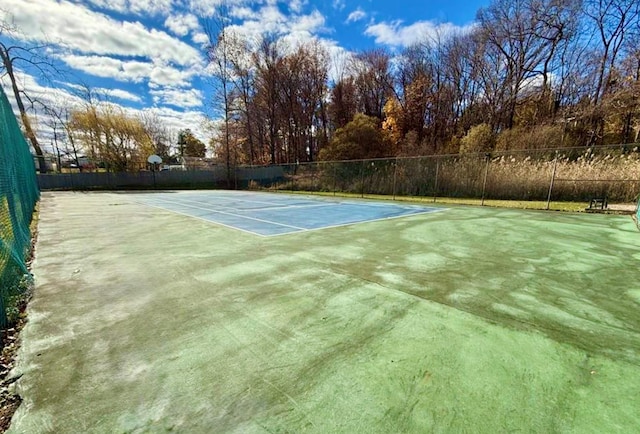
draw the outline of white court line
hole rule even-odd
[[[194,203],[211,206],[217,208],[223,208],[238,212],[245,211],[256,211],[273,210],[297,208],[306,208],[338,205],[341,203],[333,202],[326,202],[309,204],[295,205],[286,205],[278,206],[278,205],[267,207],[257,208],[238,208],[229,206],[214,204],[208,201],[189,199],[178,199],[173,202],[185,204],[188,203]],[[273,202],[268,203],[269,202],[254,201],[246,200],[241,202],[260,203],[267,203],[271,205],[274,205]]]
[[[180,204],[184,204],[193,203],[205,205],[214,206],[218,208],[226,209],[234,211],[241,211],[242,209],[235,207],[216,204],[213,204],[209,202],[205,201],[189,199],[176,199],[171,202],[173,203]],[[163,199],[166,200],[170,200],[168,199]]]
[[[268,202],[256,200],[254,200],[240,199],[236,197],[233,197],[233,195],[229,195],[234,198],[231,200],[236,200],[242,202],[257,203],[261,203],[267,205],[273,205],[273,202]]]
[[[301,205],[292,205],[276,206],[257,208],[237,208],[226,206],[219,206],[205,201],[189,200],[185,201],[183,200],[181,201],[176,201],[173,203],[179,203],[186,204],[187,202],[208,205],[218,208],[223,208],[228,209],[239,212],[243,211],[250,212],[254,211],[277,210],[283,209],[302,208],[310,208],[314,207],[335,206],[340,204],[338,203],[321,203]]]
[[[182,203],[182,205],[189,207],[217,213],[226,214],[237,217],[264,222],[265,223],[296,229],[296,231],[276,234],[265,235],[252,231],[222,223],[214,220],[210,220],[184,212],[174,210],[164,207],[144,202],[134,201],[142,204],[170,212],[193,218],[232,229],[266,238],[295,234],[299,232],[311,232],[326,229],[342,227],[365,223],[382,221],[446,211],[449,208],[425,207],[429,209],[419,212],[387,217],[349,222],[315,228],[303,228],[240,215],[218,211],[207,208],[199,207]],[[352,202],[329,202],[325,204],[318,204],[318,206],[330,206],[343,204],[358,205],[362,203],[350,201]],[[376,204],[379,206],[385,207],[395,205],[393,204]],[[167,199],[162,199],[158,199],[166,202],[175,203]]]
[[[253,235],[256,235],[265,238],[268,236],[259,233],[247,230],[219,222],[218,221],[210,220],[191,214],[179,211],[169,209],[161,206],[155,205],[148,203],[135,201],[136,203],[151,207],[170,213],[172,213],[203,221],[213,225],[217,225],[231,229],[236,230]],[[282,234],[273,234],[269,236],[280,235],[284,235]]]
[[[414,216],[434,213],[441,212],[448,210],[447,208],[437,209],[433,208],[431,209],[416,213],[400,215],[375,219],[357,221],[326,226],[315,228],[306,229],[305,232],[309,232],[321,230],[326,229],[342,227],[365,223],[382,221]],[[288,232],[288,233],[265,235],[263,236],[267,238],[278,236],[288,235],[293,234],[298,232]]]
[[[181,205],[188,207],[221,214],[228,215],[241,218],[279,226],[306,231],[307,229],[305,228],[274,222],[267,220],[246,216],[241,215],[213,209],[209,208],[201,207],[182,203]],[[157,199],[163,201],[164,200],[165,202],[176,203],[167,199]]]
[[[275,210],[285,209],[300,208],[306,208],[321,207],[334,206],[341,205],[338,203],[322,203],[320,204],[297,205],[280,206],[276,207],[252,208],[254,209],[245,209],[245,211],[254,211]]]
[[[350,205],[387,208],[388,207],[396,207],[406,209],[413,209],[426,207],[431,208],[427,205],[403,203],[387,203],[373,202],[369,200],[357,201],[346,199],[347,200],[334,201],[330,198],[325,202],[316,206],[331,205]],[[273,201],[269,202],[249,199],[240,199],[234,195],[241,194],[245,197],[264,196],[268,196],[284,198],[298,198],[299,195],[292,195],[285,193],[271,193],[267,192],[255,193],[249,193],[233,191],[223,195],[215,193],[209,197],[218,198],[225,200],[236,200],[241,202],[256,203],[260,203],[268,205],[274,205]],[[237,211],[260,210],[272,208],[274,209],[285,208],[290,208],[297,207],[297,205],[287,205],[283,206],[276,206],[261,208],[254,208],[250,209],[219,206],[222,208],[228,208]],[[308,196],[304,195],[300,200],[304,200],[314,202],[319,202],[326,196]],[[194,200],[190,200],[191,202],[200,203],[207,205],[213,205],[208,202]],[[307,205],[310,207],[315,205]]]

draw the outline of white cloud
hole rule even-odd
[[[168,16],[165,21],[164,25],[175,34],[182,37],[185,36],[191,32],[199,29],[200,25],[198,19],[195,15],[191,14],[180,14]]]
[[[117,78],[124,81],[140,82],[145,77],[144,73],[132,72],[132,70],[140,71],[146,63],[142,62],[128,62],[129,67],[133,67],[129,71],[125,71],[123,66],[125,62],[114,58],[103,56],[90,56],[66,55],[61,57],[64,62],[71,67],[95,76],[102,77]]]
[[[367,13],[363,10],[361,8],[357,8],[357,9],[350,13],[347,18],[346,23],[350,23],[360,21],[366,18],[367,17]]]
[[[201,91],[196,89],[162,88],[164,89],[152,89],[150,92],[156,104],[164,104],[182,108],[186,108],[201,107],[202,105],[203,95]]]
[[[185,129],[191,129],[196,137],[206,143],[208,142],[208,138],[211,135],[205,131],[205,116],[202,112],[195,110],[180,111],[167,107],[153,107],[155,108],[141,110],[144,112],[152,112],[157,116],[164,126],[171,130],[176,132]]]
[[[82,99],[76,95],[62,88],[56,87],[51,87],[40,85],[36,79],[31,75],[17,69],[16,78],[20,87],[30,98],[46,105],[56,101],[64,101],[72,106],[81,103]],[[14,99],[9,80],[7,77],[1,77],[0,81],[10,101],[13,103]]]
[[[317,32],[323,29],[325,22],[325,18],[319,11],[315,10],[309,15],[303,15],[299,16],[291,23],[290,28],[292,32],[305,31],[311,33]]]
[[[282,25],[286,22],[288,18],[282,13],[276,5],[268,5],[260,9],[259,16],[259,21],[265,25],[265,31],[282,31]]]
[[[95,88],[94,88],[93,90],[108,97],[109,98],[113,97],[121,100],[130,101],[139,103],[142,102],[142,98],[140,96],[136,95],[124,90],[120,89]]]
[[[186,5],[186,9],[200,16],[205,17],[209,17],[213,16],[216,12],[219,6],[223,4],[231,8],[235,6],[240,6],[245,3],[250,3],[254,0],[190,0],[183,2],[187,4]]]
[[[206,33],[201,32],[197,32],[193,34],[192,39],[193,42],[200,45],[201,46],[206,46],[210,42],[208,37]]]
[[[332,5],[334,9],[338,10],[342,10],[345,8],[346,4],[345,0],[333,0]]]
[[[145,80],[149,81],[150,86],[185,86],[189,84],[189,80],[202,71],[196,66],[185,69],[178,69],[160,61],[155,62],[133,61],[126,61],[105,56],[91,56],[65,55],[61,57],[64,62],[73,68],[98,77],[111,78],[121,81],[139,83]]]
[[[172,6],[172,0],[88,0],[91,4],[100,9],[114,11],[122,14],[149,15],[167,15],[171,12]]]
[[[62,103],[66,107],[71,108],[78,107],[84,102],[81,98],[74,94],[60,87],[51,87],[40,85],[34,77],[19,70],[16,70],[16,78],[19,83],[21,88],[28,94],[31,99],[38,102],[36,110],[29,113],[30,120],[41,146],[45,151],[52,152],[52,148],[51,144],[53,136],[53,131],[50,126],[54,117],[47,114],[41,106],[54,107],[58,106]],[[19,118],[19,113],[11,88],[10,83],[7,77],[0,77],[0,84],[5,90],[7,96],[17,117]],[[31,106],[26,109],[31,110]]]
[[[306,3],[306,1],[302,0],[291,0],[289,3],[289,10],[295,13],[299,13],[302,12],[303,7]]]
[[[276,5],[268,4],[257,11],[254,18],[245,20],[240,24],[229,26],[233,31],[251,41],[258,40],[261,35],[268,34],[273,34],[278,35],[289,40],[296,40],[301,41],[313,38],[313,34],[325,31],[325,18],[317,9],[308,14],[293,15],[288,16],[282,13]]]
[[[449,23],[437,23],[430,21],[419,21],[407,26],[403,26],[401,21],[394,21],[390,23],[385,22],[369,25],[365,31],[366,35],[374,37],[376,43],[396,47],[400,46],[405,47],[418,43],[433,41],[441,38],[445,38],[457,32],[465,32],[472,28],[472,25],[462,27]]]
[[[108,101],[114,98],[126,101],[130,101],[140,103],[143,101],[141,97],[126,90],[114,88],[94,87],[87,87],[79,84],[57,81],[60,84],[69,89],[73,89],[81,98],[89,92],[93,95],[99,96],[99,100],[103,100]]]
[[[59,2],[52,0],[2,0],[3,8],[12,11],[12,17],[16,24],[22,31],[22,37],[32,41],[63,41],[65,47],[70,50],[93,54],[144,57],[163,60],[181,65],[192,65],[202,60],[198,50],[162,31],[147,28],[139,22],[126,22],[117,21],[103,14],[92,11],[83,6],[63,0]],[[0,19],[8,18],[0,9]]]
[[[231,16],[237,19],[241,20],[250,19],[254,19],[258,18],[258,13],[251,8],[244,6],[232,6],[230,12]]]

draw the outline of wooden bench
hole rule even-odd
[[[606,209],[608,205],[607,198],[606,196],[602,197],[592,197],[590,201],[588,210],[604,210]]]

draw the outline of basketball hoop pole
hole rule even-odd
[[[152,165],[151,166],[153,182],[153,189],[156,190],[156,175],[155,173],[158,166],[158,165],[162,163],[162,158],[157,155],[153,154],[148,157],[147,162]]]

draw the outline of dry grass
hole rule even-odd
[[[621,203],[635,203],[640,192],[640,155],[635,147],[631,152],[619,147],[594,151],[582,149],[568,152],[538,151],[487,156],[481,154],[368,161],[317,164],[299,169],[280,185],[280,189],[322,192],[341,192],[359,194],[375,194],[417,197],[482,198],[493,200],[542,201],[546,202],[553,178],[552,200],[564,202],[587,202],[593,197],[607,196],[610,202]]]
[[[560,154],[556,162],[551,159],[537,159],[526,157],[502,156],[491,161],[487,183],[487,197],[505,199],[518,199],[529,200],[542,199],[547,196],[555,167],[555,173],[552,197],[557,200],[576,201],[586,201],[595,196],[607,196],[611,202],[635,202],[640,190],[640,160],[637,153],[616,155],[611,153],[596,155],[586,153],[577,157]]]

